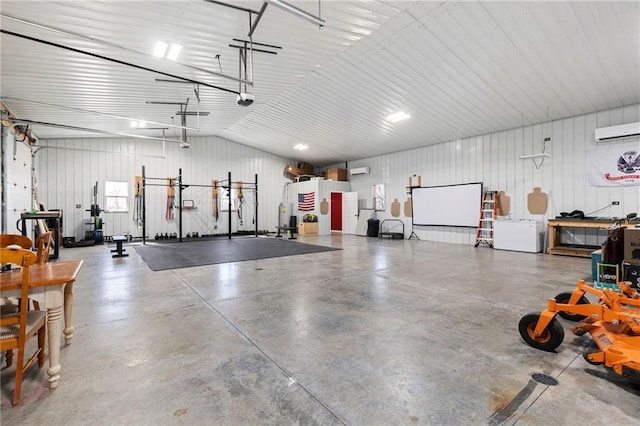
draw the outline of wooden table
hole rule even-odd
[[[47,325],[49,357],[49,367],[47,371],[49,384],[49,388],[56,388],[60,379],[61,366],[60,361],[60,340],[64,332],[65,343],[69,346],[73,337],[72,310],[73,306],[73,285],[83,264],[82,260],[51,262],[40,264],[36,264],[30,267],[29,282],[29,297],[44,303],[47,310]],[[0,290],[5,297],[20,297],[21,272],[2,272],[0,276]],[[64,330],[62,326],[63,307],[64,309]]]
[[[600,248],[600,246],[576,245],[560,245],[560,232],[561,228],[590,228],[605,229],[619,221],[612,220],[582,220],[560,219],[548,220],[548,254],[553,254],[586,257],[590,257],[592,252]]]

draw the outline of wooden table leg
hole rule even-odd
[[[66,345],[70,345],[73,337],[73,283],[67,283],[64,288],[64,324],[65,326],[63,330]]]
[[[45,291],[45,298],[47,309],[47,334],[49,354],[49,367],[47,370],[49,385],[49,389],[57,388],[60,378],[61,367],[60,362],[60,343],[62,335],[63,296],[63,289],[64,285],[48,286]]]

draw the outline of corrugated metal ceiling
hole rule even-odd
[[[162,136],[162,130],[132,130],[127,120],[44,105],[49,104],[164,123],[180,124],[177,105],[154,105],[146,101],[184,102],[189,98],[189,111],[208,111],[210,116],[188,117],[189,135],[215,135],[279,155],[323,165],[422,146],[503,129],[632,104],[640,103],[640,2],[471,2],[323,1],[324,29],[269,4],[253,35],[254,42],[282,46],[277,55],[254,53],[254,104],[246,108],[236,105],[235,94],[200,85],[200,103],[195,102],[194,85],[156,82],[170,77],[8,34],[7,31],[235,91],[239,83],[202,70],[238,77],[238,50],[229,46],[234,38],[247,39],[250,14],[206,1],[2,1],[2,98],[19,118],[109,131]],[[156,40],[174,41],[184,45],[177,63],[151,57]],[[39,138],[89,137],[95,134],[36,125],[32,128]],[[413,118],[393,124],[383,118],[398,109],[408,112]],[[293,5],[317,16],[318,1],[290,1]],[[233,4],[259,11],[262,1],[229,1]],[[179,128],[166,130],[167,137],[180,138]],[[310,147],[301,153],[291,148],[299,142]]]

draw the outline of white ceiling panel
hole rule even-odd
[[[528,124],[640,103],[640,10],[638,1],[550,2],[349,1],[322,0],[323,28],[269,4],[253,32],[253,42],[281,47],[277,55],[253,51],[253,87],[240,87],[239,49],[228,46],[248,39],[251,13],[208,1],[49,1],[1,0],[1,93],[3,101],[18,118],[26,121],[38,138],[105,136],[104,132],[181,139],[180,105],[155,104],[150,102],[187,103],[189,113],[210,112],[209,116],[186,116],[187,136],[212,135],[319,166],[428,145]],[[157,40],[183,44],[177,63],[151,56]],[[319,15],[319,1],[290,0],[286,2],[313,15]],[[238,91],[250,91],[256,100],[249,108],[236,105]],[[229,0],[225,4],[258,11],[264,2]],[[411,115],[411,119],[389,124],[384,117],[401,109]],[[147,121],[147,129],[131,129],[128,118]],[[299,142],[310,147],[301,153],[291,148]]]

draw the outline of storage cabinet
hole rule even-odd
[[[544,227],[542,222],[528,221],[503,221],[499,220],[494,222],[494,248],[497,249],[537,253],[542,250],[542,244],[544,233]]]

